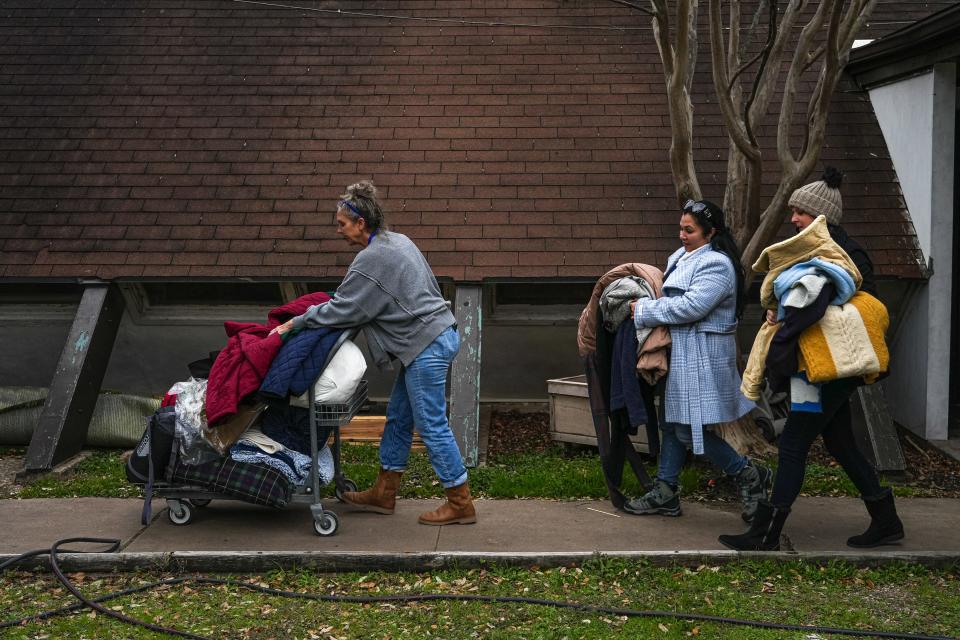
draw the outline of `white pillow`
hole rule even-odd
[[[362,351],[353,342],[348,340],[340,348],[314,385],[315,400],[319,403],[332,404],[346,403],[353,395],[367,367]],[[308,393],[290,400],[290,405],[308,408],[309,404]]]

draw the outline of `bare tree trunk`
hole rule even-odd
[[[748,187],[746,158],[739,150],[735,144],[731,142],[728,150],[726,188],[724,195],[723,208],[726,214],[726,221],[733,234],[738,246],[743,246],[743,230],[747,228],[747,195]]]
[[[693,108],[689,93],[696,60],[696,30],[697,0],[677,0],[677,24],[675,35],[671,33],[669,13],[666,0],[653,0],[653,32],[661,57],[666,85],[671,128],[670,160],[678,201],[682,202],[690,198],[699,199],[702,193],[696,175],[693,154]]]
[[[692,115],[688,112],[678,111],[671,107],[671,126],[672,130],[681,134],[674,136],[670,149],[670,158],[672,170],[675,177],[675,185],[678,201],[682,203],[689,199],[700,199],[702,192],[697,179],[693,160],[692,147]],[[688,99],[685,93],[671,96],[671,102],[682,102]]]
[[[767,441],[750,415],[749,414],[735,421],[718,425],[715,429],[716,434],[720,436],[740,454],[758,457],[766,457],[774,454],[778,451],[777,447]]]

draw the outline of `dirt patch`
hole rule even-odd
[[[923,491],[923,497],[932,497],[955,498],[960,497],[960,462],[940,450],[919,437],[911,434],[903,429],[898,429],[899,441],[906,465],[903,477],[890,477],[892,484],[909,486]],[[830,467],[839,467],[824,447],[822,438],[818,438],[811,449],[808,459]]]
[[[7,452],[0,452],[0,499],[5,498],[12,498],[19,495],[20,487],[16,482],[16,474],[23,468],[24,456],[24,452]]]
[[[511,453],[532,453],[541,452],[547,449],[551,443],[549,432],[549,413],[545,412],[526,413],[514,410],[493,412],[490,425],[487,455],[487,460],[495,460],[500,456]]]
[[[920,438],[901,431],[900,435],[901,443],[907,466],[907,478],[910,483],[916,483],[936,491],[942,491],[942,497],[948,497],[955,498],[960,497],[960,462]]]

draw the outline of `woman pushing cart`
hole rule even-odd
[[[413,242],[404,235],[389,231],[374,184],[365,181],[349,186],[339,202],[336,214],[337,231],[350,245],[361,247],[332,299],[273,329],[281,334],[294,330],[321,327],[337,328],[362,327],[373,359],[379,368],[389,367],[392,360],[399,360],[402,366],[391,393],[380,450],[381,468],[374,486],[363,492],[345,492],[341,499],[359,509],[384,514],[394,513],[396,492],[407,465],[414,429],[418,431],[446,493],[446,502],[436,510],[419,515],[421,525],[475,524],[475,510],[469,491],[467,471],[446,416],[445,386],[449,368],[460,347],[454,315],[442,295],[429,264]]]

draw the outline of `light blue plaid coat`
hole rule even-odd
[[[668,258],[668,276],[663,283],[661,299],[642,299],[636,304],[634,319],[638,327],[669,325],[672,342],[669,373],[666,381],[665,421],[691,425],[694,453],[703,454],[703,426],[736,420],[755,407],[740,391],[741,379],[736,360],[736,279],[733,264],[727,256],[708,245],[689,258],[679,261],[686,249],[681,248]]]

